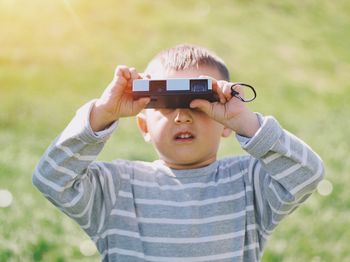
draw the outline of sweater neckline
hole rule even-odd
[[[173,177],[182,178],[186,178],[202,176],[206,176],[211,174],[217,169],[218,165],[218,161],[214,161],[214,162],[206,166],[197,168],[185,169],[174,169],[167,166],[160,160],[157,160],[153,163],[157,166],[162,170],[163,170],[166,175]]]

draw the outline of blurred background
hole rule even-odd
[[[225,0],[179,1],[106,0],[94,1],[72,0],[31,1],[19,0],[0,0],[0,261],[99,261],[99,256],[94,247],[77,225],[54,207],[32,187],[31,174],[47,146],[64,128],[82,104],[100,95],[113,76],[114,69],[119,63],[135,67],[141,72],[149,61],[159,50],[181,43],[192,43],[207,47],[215,52],[227,62],[233,81],[249,82],[257,88],[258,99],[249,105],[252,110],[276,117],[283,126],[307,142],[323,158],[326,168],[326,180],[322,182],[313,196],[276,229],[268,244],[262,261],[350,261],[350,158],[350,140],[348,136],[350,128],[350,86],[349,82],[350,64],[350,0],[263,1]],[[134,118],[121,120],[120,129],[112,137],[98,159],[108,160],[119,158],[153,160],[157,157],[150,145],[144,143],[136,127]],[[244,153],[233,138],[223,140],[219,156]]]

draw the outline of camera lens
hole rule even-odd
[[[193,92],[203,92],[208,91],[208,83],[206,79],[201,79],[199,80],[191,80],[190,85],[192,93]]]

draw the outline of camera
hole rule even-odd
[[[218,101],[217,95],[213,92],[211,79],[201,78],[176,78],[172,79],[160,79],[154,80],[142,79],[133,81],[132,94],[134,100],[144,97],[150,97],[151,100],[146,107],[149,108],[188,108],[192,100],[197,99],[204,99],[213,102]]]

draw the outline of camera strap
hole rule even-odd
[[[255,90],[254,87],[248,84],[242,83],[233,83],[231,86],[231,95],[239,99],[243,102],[249,102],[254,101],[257,95]],[[234,89],[239,86],[246,87],[250,89],[252,92],[252,97],[247,99],[241,97],[239,92]]]

